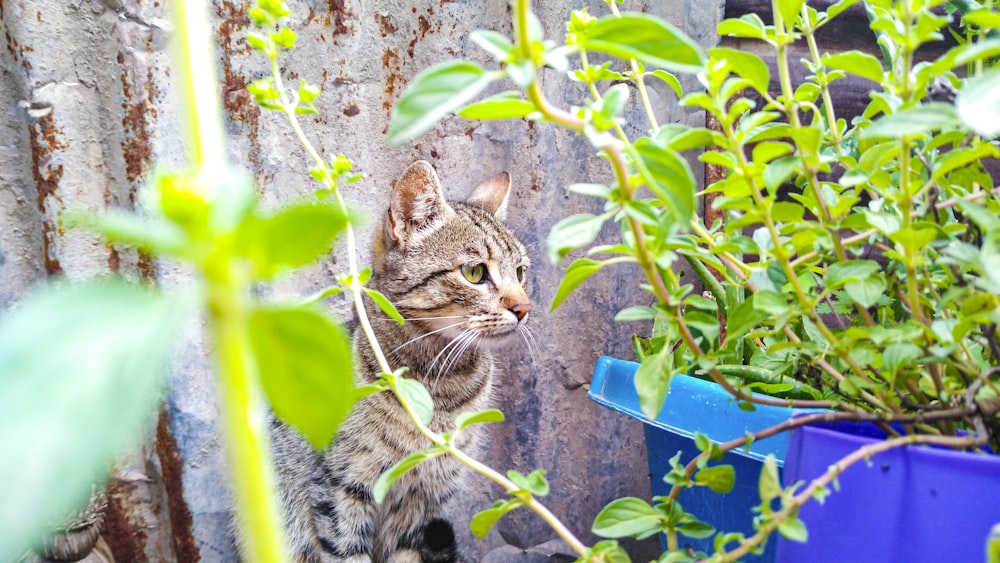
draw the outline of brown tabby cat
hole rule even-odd
[[[407,321],[402,327],[375,308],[370,309],[374,330],[393,367],[409,366],[408,376],[420,380],[431,393],[435,408],[431,428],[438,432],[452,431],[457,414],[482,410],[489,405],[494,367],[490,354],[524,331],[531,307],[526,291],[526,272],[529,262],[523,246],[502,223],[510,187],[509,175],[498,176],[480,185],[465,204],[445,201],[436,174],[429,164],[420,160],[409,167],[396,184],[382,228],[375,236],[372,287],[387,295]],[[456,560],[455,539],[450,525],[440,518],[444,503],[456,493],[464,466],[447,455],[423,463],[396,482],[381,505],[374,503],[371,489],[381,473],[413,451],[427,447],[431,443],[417,431],[392,394],[382,393],[364,398],[342,426],[334,443],[325,453],[315,453],[295,431],[276,422],[272,434],[287,525],[297,559],[312,562],[427,562]],[[380,370],[370,347],[359,330],[354,339],[356,380],[360,385],[375,380]],[[475,425],[460,432],[456,445],[475,455],[481,434]]]

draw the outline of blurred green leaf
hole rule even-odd
[[[490,97],[465,107],[458,111],[459,115],[467,119],[482,120],[495,120],[523,118],[536,111],[534,104],[522,98],[518,92],[508,91]]]
[[[803,543],[808,540],[808,534],[804,523],[798,517],[790,517],[780,522],[778,526],[778,530],[784,538],[793,541]]]
[[[735,484],[735,473],[734,468],[730,465],[720,465],[703,468],[695,474],[695,482],[708,486],[712,491],[722,494],[730,492]]]
[[[606,220],[602,217],[584,213],[570,216],[560,221],[553,226],[546,241],[548,258],[552,264],[556,264],[571,251],[585,246],[594,241]]]
[[[557,288],[551,305],[549,310],[553,311],[579,286],[607,264],[605,263],[585,258],[581,258],[574,261],[567,269],[561,280]]]
[[[329,252],[336,238],[347,226],[347,218],[339,208],[331,204],[304,202],[284,207],[272,216],[260,219],[249,229],[245,230],[249,254],[255,265],[258,278],[268,279],[285,270],[309,264]]]
[[[430,423],[433,417],[434,407],[432,398],[424,385],[415,379],[399,376],[396,381],[399,393],[416,413],[418,417],[425,425]]]
[[[11,310],[0,317],[0,499],[0,561],[16,561],[30,544],[35,544],[51,527],[85,506],[94,485],[103,483],[115,460],[129,448],[139,444],[160,410],[159,402],[166,385],[167,360],[181,322],[193,312],[181,301],[166,298],[147,288],[110,280],[45,286],[25,295]]]
[[[605,507],[597,516],[592,527],[592,533],[603,537],[616,538],[643,535],[651,531],[660,531],[664,517],[645,501],[641,499],[632,497],[627,497],[614,500]]]
[[[658,145],[648,138],[641,138],[634,145],[635,164],[650,190],[654,192],[666,206],[674,225],[686,227],[694,216],[696,184],[693,174],[686,160],[675,151]]]
[[[367,287],[361,287],[362,291],[370,297],[379,307],[385,314],[401,325],[405,323],[404,319],[393,304],[391,302],[385,295],[378,291]]]
[[[650,420],[655,420],[662,407],[664,401],[668,393],[672,376],[671,356],[667,347],[653,355],[648,356],[644,359],[636,373],[634,380],[642,411]]]
[[[624,59],[636,59],[648,65],[681,72],[698,72],[703,69],[705,61],[703,52],[698,44],[668,23],[650,15],[631,13],[626,13],[618,17],[611,15],[603,17],[585,28],[578,38],[579,45],[588,50],[600,52]]]
[[[488,409],[483,411],[472,413],[462,413],[457,416],[455,422],[456,428],[460,430],[465,428],[474,424],[489,423],[499,423],[505,420],[504,414],[499,409]]]
[[[958,113],[953,105],[936,102],[931,102],[882,117],[866,128],[861,130],[860,134],[862,139],[871,139],[879,137],[898,137],[929,133],[961,124]]]
[[[507,475],[510,480],[521,489],[528,491],[536,496],[546,496],[549,491],[549,484],[544,476],[547,471],[539,469],[531,472],[526,476],[515,470],[508,470]]]
[[[522,506],[522,502],[518,499],[512,499],[505,501],[497,501],[494,506],[478,513],[473,516],[470,521],[470,528],[476,537],[481,539],[485,537],[500,518],[504,515],[517,507]]]
[[[422,462],[437,456],[444,452],[434,447],[427,450],[422,450],[411,453],[403,459],[383,472],[376,481],[373,487],[373,496],[376,502],[380,504],[383,502],[391,486],[400,478]]]
[[[966,126],[984,137],[991,138],[1000,134],[1000,69],[994,69],[969,80],[959,93],[955,102],[955,108],[959,116]]]
[[[273,410],[282,420],[299,430],[317,451],[327,447],[353,406],[355,397],[350,391],[353,386],[353,373],[350,341],[347,335],[325,315],[311,308],[301,307],[256,309],[251,315],[248,324],[249,340],[257,365],[259,378]]]
[[[413,139],[430,129],[447,114],[460,108],[477,95],[494,79],[495,75],[486,72],[477,64],[465,61],[450,61],[426,69],[415,76],[393,107],[386,141],[391,145],[398,145]]]
[[[709,50],[709,55],[712,61],[720,61],[725,60],[730,72],[748,80],[753,87],[760,92],[769,93],[770,75],[768,66],[760,57],[752,53],[725,47],[718,47]]]
[[[865,78],[877,84],[882,82],[884,71],[880,60],[872,55],[857,50],[824,55],[821,61],[829,68],[842,70],[848,73]]]

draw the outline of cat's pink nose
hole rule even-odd
[[[519,321],[524,319],[527,316],[531,309],[531,305],[527,303],[518,303],[508,309],[515,314]]]

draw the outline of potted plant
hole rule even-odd
[[[388,137],[396,143],[415,137],[452,110],[472,119],[524,118],[568,128],[586,137],[609,163],[616,178],[612,185],[578,184],[569,189],[604,201],[604,213],[573,215],[554,225],[548,243],[549,258],[557,262],[574,250],[590,247],[604,223],[621,225],[619,244],[595,247],[569,265],[552,307],[602,268],[621,263],[636,263],[656,304],[626,309],[620,319],[658,319],[662,346],[644,359],[635,381],[637,397],[648,417],[658,412],[676,374],[692,372],[708,377],[727,392],[735,406],[753,411],[761,405],[825,408],[721,444],[699,439],[700,452],[691,460],[673,459],[666,477],[671,490],[651,504],[634,498],[612,502],[595,520],[594,531],[607,537],[667,535],[670,562],[707,555],[684,550],[677,533],[712,534],[696,512],[677,501],[681,490],[712,482],[727,491],[730,470],[718,469],[720,454],[790,430],[793,465],[810,474],[787,473],[782,486],[773,457],[762,465],[751,533],[717,533],[707,553],[725,561],[760,552],[772,532],[814,548],[818,536],[842,544],[847,539],[819,520],[825,508],[807,501],[848,497],[855,472],[906,473],[884,456],[946,447],[953,456],[996,465],[1000,439],[1000,342],[995,331],[1000,318],[1000,202],[994,183],[1000,125],[1000,41],[996,37],[1000,16],[992,3],[878,0],[864,4],[883,57],[860,51],[820,53],[814,34],[858,1],[840,0],[820,10],[801,0],[774,0],[770,24],[755,14],[722,22],[719,34],[761,41],[774,50],[778,88],[771,89],[771,70],[758,55],[721,46],[706,52],[670,25],[647,15],[623,13],[609,0],[610,14],[597,18],[580,9],[569,17],[565,45],[548,42],[525,0],[514,1],[514,39],[483,31],[471,38],[497,59],[501,70],[489,71],[470,61],[444,63],[419,74],[397,104]],[[931,535],[907,519],[901,525],[905,539],[868,528],[851,532],[869,543],[879,536],[918,547],[920,558],[932,558],[927,543],[943,551],[942,560],[977,560],[1000,508],[963,511],[960,524]],[[720,124],[716,129],[657,123],[646,92],[646,80],[663,80],[676,90],[683,106],[703,109]],[[806,442],[815,431],[801,428],[820,421],[868,425],[882,433],[871,442],[856,442],[811,468],[804,461],[819,459]],[[726,170],[723,178],[704,188],[726,220],[707,224],[696,213],[697,184],[683,153],[703,150],[698,159]],[[583,82],[592,96],[573,108],[559,108],[544,96],[537,77],[550,68]],[[831,101],[837,82],[850,74],[873,82],[868,108],[848,123]],[[731,376],[735,365],[768,375],[769,392],[792,387],[807,398],[753,396],[753,383]],[[621,126],[623,110],[634,91],[649,118],[647,134],[633,140]],[[808,47],[806,79],[794,85],[788,48],[797,41]],[[933,60],[918,62],[917,49],[951,33],[958,44]],[[1000,471],[968,488],[966,498],[996,498]],[[509,77],[519,89],[469,104],[490,82]],[[685,260],[701,275],[706,295],[681,281],[672,269]],[[702,88],[683,95],[675,73],[695,73]],[[936,496],[957,499],[963,494],[939,487]],[[610,56],[608,63],[590,64],[593,54]],[[778,548],[786,561],[806,556]],[[868,497],[854,511],[866,511],[875,501]],[[913,495],[915,484],[903,482],[901,492]]]

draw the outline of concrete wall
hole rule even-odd
[[[481,180],[507,169],[515,187],[509,222],[532,252],[531,297],[537,305],[532,323],[540,345],[535,354],[526,349],[513,350],[502,374],[498,403],[509,421],[494,428],[487,462],[500,469],[547,469],[552,486],[548,506],[588,542],[591,521],[605,503],[622,495],[649,496],[649,487],[641,425],[593,404],[585,397],[591,369],[599,354],[631,357],[629,335],[642,327],[612,323],[613,314],[625,306],[650,301],[636,286],[634,270],[608,268],[554,313],[545,313],[565,266],[551,266],[542,255],[549,227],[568,214],[601,209],[598,203],[565,190],[571,182],[611,180],[608,169],[587,143],[549,125],[522,122],[478,123],[452,117],[410,145],[390,148],[383,141],[391,106],[412,76],[431,64],[460,56],[492,64],[467,38],[474,28],[510,32],[509,5],[503,0],[291,0],[292,26],[299,34],[299,49],[281,61],[287,76],[323,86],[319,117],[304,120],[306,131],[326,154],[347,153],[367,177],[347,190],[346,199],[373,218],[382,215],[392,181],[413,159],[426,159],[435,166],[450,198],[463,199]],[[171,288],[193,285],[191,274],[175,265],[107,247],[89,233],[62,230],[57,215],[64,208],[132,207],[152,165],[174,168],[183,162],[167,47],[170,25],[165,0],[0,0],[0,22],[7,42],[0,52],[0,310],[9,308],[30,285],[51,275],[86,276],[111,271]],[[191,319],[173,370],[173,385],[145,449],[125,459],[111,484],[110,544],[120,560],[232,561],[236,557],[228,529],[230,508],[221,449],[216,433],[217,409],[200,319]],[[256,176],[266,206],[311,193],[305,157],[280,117],[255,107],[243,86],[267,72],[266,64],[245,45],[247,1],[213,3],[222,93],[231,158]],[[485,540],[476,541],[463,525],[458,526],[464,552],[473,560],[513,561],[542,556],[519,554],[556,537],[533,515],[527,512],[508,515]],[[626,0],[624,9],[654,13],[685,30],[704,45],[713,46],[722,0]],[[279,283],[269,291],[276,295],[303,295],[330,284],[346,266],[342,249],[318,266]],[[586,5],[595,16],[608,12],[601,0],[549,0],[535,4],[548,36],[561,38],[569,11]],[[460,523],[504,494],[489,482],[475,478],[452,512]],[[670,89],[653,81],[650,89],[661,122],[702,123],[702,115],[677,108]],[[584,90],[550,70],[543,74],[545,92],[554,102],[570,105],[584,98]],[[630,546],[639,559],[653,557],[657,543]],[[345,319],[351,317],[346,302],[331,300],[328,306]],[[638,130],[646,127],[633,103]]]

